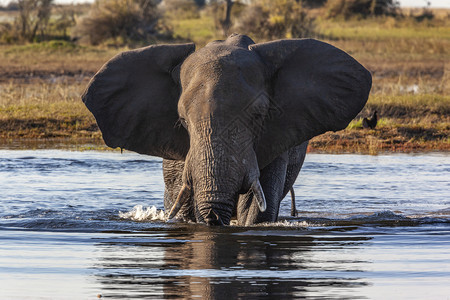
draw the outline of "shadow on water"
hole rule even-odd
[[[353,261],[344,257],[338,261],[334,254],[328,259],[325,254],[331,251],[344,252],[357,248],[366,247],[372,238],[361,235],[347,235],[344,228],[330,235],[329,230],[316,232],[271,228],[228,228],[220,229],[201,226],[189,225],[151,235],[131,233],[101,240],[96,246],[101,254],[94,267],[97,280],[102,284],[103,296],[110,298],[141,298],[145,297],[170,298],[231,299],[265,297],[284,299],[292,299],[308,297],[325,297],[329,299],[362,298],[354,290],[369,284],[364,278],[364,270],[360,267],[370,262]]]

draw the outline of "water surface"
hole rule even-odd
[[[228,299],[267,297],[285,299],[306,298],[351,299],[450,299],[450,154],[387,155],[371,156],[309,154],[295,188],[299,217],[289,218],[290,204],[288,197],[282,204],[280,222],[249,227],[209,228],[201,225],[166,222],[162,211],[164,190],[160,159],[131,153],[105,152],[77,152],[54,150],[22,151],[0,150],[0,299],[44,298],[61,299],[92,299],[100,295],[105,298],[205,298]]]

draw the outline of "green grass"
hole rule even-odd
[[[172,20],[171,23],[174,32],[174,36],[193,41],[195,43],[199,46],[203,46],[210,41],[218,38],[215,27],[214,21],[212,17],[207,16],[203,16],[198,18],[179,20]]]

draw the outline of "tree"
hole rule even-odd
[[[232,25],[232,19],[231,21],[232,13],[232,9],[235,4],[240,1],[224,0],[211,0],[209,1],[216,23],[216,27],[221,29],[224,36],[227,36]]]
[[[57,6],[55,7],[56,13],[59,17],[53,20],[52,24],[54,28],[60,35],[62,32],[62,37],[65,39],[69,39],[67,30],[72,27],[76,24],[75,13],[74,9],[72,8],[70,9],[64,5],[65,6]]]
[[[222,22],[222,26],[224,34],[224,35],[228,35],[229,28],[231,27],[231,13],[232,7],[234,3],[232,0],[226,0],[225,18],[224,19]]]
[[[20,36],[23,40],[30,41],[34,41],[39,31],[42,39],[45,36],[50,17],[51,9],[52,4],[53,0],[18,0],[17,2],[19,10],[19,15],[17,20],[16,18],[16,23],[19,28]]]

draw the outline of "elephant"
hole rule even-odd
[[[213,41],[196,51],[194,43],[151,45],[143,48],[122,52],[107,62],[92,78],[82,96],[82,100],[95,117],[107,145],[163,158],[163,174],[165,186],[164,206],[170,217],[210,225],[229,225],[232,219],[242,226],[277,221],[281,201],[293,186],[304,161],[309,139],[326,132],[342,130],[361,111],[368,99],[372,83],[371,73],[347,53],[325,42],[313,39],[288,39],[256,43],[247,35],[233,34],[226,39]]]

